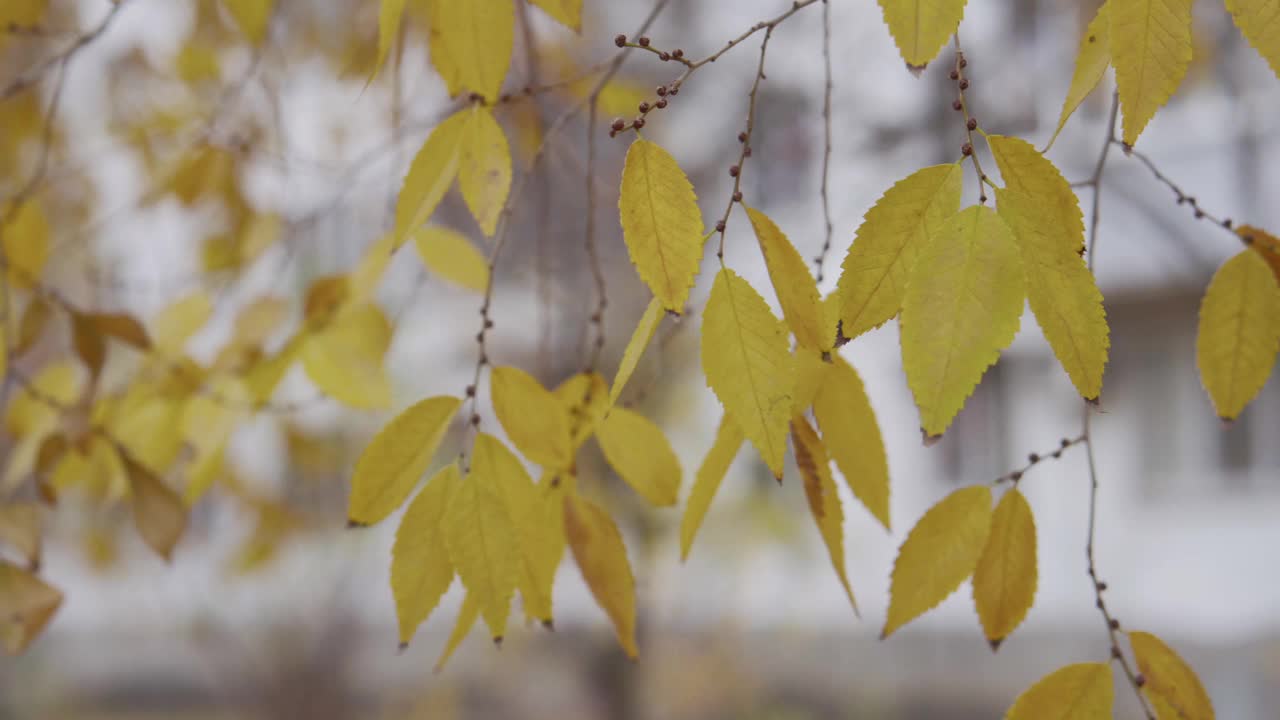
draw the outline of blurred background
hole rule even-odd
[[[1067,663],[1105,660],[1109,648],[1085,570],[1088,479],[1080,447],[1035,467],[1021,485],[1037,514],[1040,588],[1027,622],[993,655],[981,635],[967,583],[939,608],[881,643],[890,569],[901,539],[926,508],[959,485],[991,481],[1080,433],[1080,401],[1027,313],[1022,331],[939,445],[923,449],[892,322],[842,349],[862,374],[885,436],[893,485],[891,534],[846,495],[846,557],[862,618],[852,614],[809,516],[793,465],[780,488],[751,451],[740,453],[685,564],[678,559],[679,509],[655,511],[639,504],[589,445],[580,466],[622,524],[638,585],[641,661],[627,661],[570,561],[556,582],[557,630],[515,626],[499,651],[477,630],[441,674],[432,671],[462,598],[456,586],[406,651],[399,653],[387,567],[397,515],[370,530],[344,530],[351,464],[391,412],[357,412],[321,395],[295,367],[267,409],[241,424],[227,448],[228,475],[194,506],[191,526],[168,565],[142,546],[122,509],[64,503],[50,516],[40,576],[66,593],[63,607],[26,655],[0,658],[0,719],[345,718],[863,718],[889,720],[996,718],[1033,681]],[[412,7],[388,67],[368,83],[377,44],[378,3],[368,0],[277,0],[262,44],[250,45],[217,0],[128,0],[108,29],[67,64],[43,191],[54,247],[46,281],[87,307],[125,309],[147,319],[198,289],[214,299],[213,319],[185,348],[201,363],[218,356],[246,307],[278,297],[283,321],[264,341],[282,343],[314,278],[350,269],[394,220],[394,200],[407,165],[432,127],[456,107],[428,62],[427,31]],[[1138,161],[1114,152],[1105,175],[1097,263],[1114,342],[1095,431],[1101,484],[1097,553],[1110,604],[1124,625],[1159,633],[1200,672],[1221,718],[1274,719],[1280,706],[1280,522],[1280,382],[1273,379],[1239,421],[1224,427],[1202,391],[1193,361],[1198,303],[1212,273],[1240,244],[1181,205]],[[610,141],[606,127],[679,73],[650,54],[634,54],[605,94],[595,127],[581,114],[552,136],[514,212],[514,231],[497,273],[490,358],[529,369],[550,387],[582,368],[589,353],[594,291],[583,243],[588,211],[593,212],[608,294],[602,372],[609,377],[649,297],[630,265],[617,221],[617,186],[629,134]],[[834,236],[822,288],[828,292],[863,214],[892,183],[921,167],[957,159],[964,130],[952,109],[951,49],[916,78],[905,70],[874,3],[830,0],[833,63],[831,190]],[[1215,3],[1198,3],[1194,66],[1177,95],[1144,132],[1138,147],[1207,211],[1264,228],[1280,229],[1280,83]],[[819,252],[825,233],[819,194],[823,148],[822,5],[802,9],[773,33],[743,188],[746,201],[770,214],[806,256]],[[1053,131],[1092,0],[1003,0],[970,3],[960,31],[969,64],[969,105],[984,129],[1044,144]],[[429,394],[460,394],[473,373],[480,296],[433,276],[409,253],[398,253],[377,297],[396,328],[386,360],[396,411]],[[727,203],[759,45],[754,38],[697,74],[644,131],[673,153],[694,183],[709,228]],[[686,490],[713,437],[720,409],[701,378],[697,322],[712,279],[710,253],[684,319],[664,321],[624,399],[662,424],[683,462]],[[579,36],[520,1],[509,91],[577,76],[614,56],[613,35],[633,33],[653,6],[647,1],[587,0]],[[648,33],[655,45],[699,58],[791,4],[783,0],[669,1]],[[35,26],[0,28],[0,88],[27,74],[106,16],[107,0],[54,0]],[[14,193],[38,156],[40,118],[55,89],[48,81],[0,99],[0,197]],[[1087,180],[1107,132],[1111,74],[1063,131],[1049,155],[1071,181]],[[498,107],[522,174],[544,130],[591,85],[580,82]],[[744,216],[730,218],[725,259],[759,288],[769,283]],[[488,248],[456,191],[434,217]],[[1117,685],[1117,717],[1139,717],[1131,692]],[[48,346],[24,361],[34,370],[67,350]],[[460,425],[447,436],[441,459],[459,451]]]

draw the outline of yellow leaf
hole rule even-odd
[[[843,525],[844,515],[836,485],[830,471],[829,459],[822,441],[803,415],[796,415],[792,421],[792,438],[795,449],[796,462],[802,477],[810,510],[828,551],[832,564],[856,615],[859,609],[848,579],[845,564],[843,540]]]
[[[674,505],[677,501],[682,472],[679,462],[666,437],[658,426],[641,414],[619,407],[612,409],[596,429],[596,436],[605,457],[616,473],[626,481],[635,491],[652,504],[659,507]]]
[[[836,294],[842,334],[850,340],[898,315],[912,269],[929,240],[961,206],[962,172],[960,163],[923,168],[898,182],[885,193],[867,213],[843,262]]]
[[[1226,8],[1231,13],[1236,24],[1249,42],[1269,64],[1276,75],[1280,78],[1280,4],[1275,0],[1226,0]]]
[[[397,530],[393,547],[390,574],[391,589],[395,600],[399,625],[399,640],[402,647],[407,646],[419,625],[427,619],[453,581],[454,569],[445,546],[442,524],[450,496],[461,479],[456,464],[450,464],[438,472],[410,504]]]
[[[151,334],[158,349],[166,355],[177,355],[182,353],[187,341],[207,323],[213,313],[213,303],[204,291],[197,291],[173,303],[158,314],[151,323]]]
[[[353,301],[350,276],[343,274],[332,274],[319,277],[313,281],[306,291],[303,307],[304,324],[310,330],[320,330],[330,323],[341,310]]]
[[[973,592],[976,608],[987,639],[994,651],[1023,620],[1034,602],[1038,578],[1036,529],[1032,509],[1016,487],[1006,492],[995,508],[988,537],[973,576]]]
[[[771,312],[762,297],[747,282],[726,267],[716,277],[704,314],[701,341],[701,359],[707,382],[733,420],[757,449],[776,478],[782,478],[794,380],[793,363],[785,328]]]
[[[193,85],[206,81],[214,81],[220,78],[219,56],[216,48],[205,43],[192,40],[186,43],[179,51],[175,59],[175,68],[179,77],[185,83]]]
[[[555,20],[576,32],[581,32],[582,0],[531,0],[532,4],[539,7]]]
[[[748,206],[746,210],[754,230],[785,319],[800,346],[820,352],[827,352],[832,348],[835,338],[835,326],[829,327],[815,278],[809,271],[806,262],[787,237],[768,216]]]
[[[370,410],[387,408],[391,403],[391,384],[383,364],[383,358],[390,344],[392,329],[389,321],[376,305],[368,304],[353,310],[305,341],[302,350],[303,366],[308,376],[319,389],[336,400],[353,408]]]
[[[548,623],[552,620],[551,586],[553,578],[547,574],[546,559],[555,551],[552,547],[560,530],[551,528],[547,523],[548,517],[540,501],[542,493],[535,487],[520,460],[498,439],[481,432],[476,439],[473,451],[472,473],[497,478],[508,516],[511,522],[519,557],[517,587],[520,591],[527,614]]]
[[[934,607],[956,590],[974,571],[987,539],[991,517],[991,493],[988,487],[979,485],[956,490],[927,511],[909,533],[896,558],[891,579],[890,600],[887,618],[881,637],[885,638],[896,630]]]
[[[497,99],[509,67],[514,41],[515,12],[512,0],[472,0],[457,2],[447,1],[430,3],[429,51],[432,63],[445,81],[449,94],[455,96],[463,92],[477,93],[490,103]]]
[[[23,311],[19,324],[17,339],[12,351],[14,356],[21,356],[29,350],[40,340],[49,324],[49,320],[52,314],[52,308],[49,302],[38,296],[33,296]]]
[[[1234,419],[1263,387],[1275,363],[1280,341],[1280,288],[1274,275],[1261,255],[1246,249],[1224,263],[1214,275],[1201,304],[1197,344],[1197,361],[1202,381],[1219,416],[1228,420]]]
[[[704,458],[697,472],[681,523],[681,561],[687,560],[693,541],[722,482],[745,439],[739,427],[726,415],[721,419],[713,445]]]
[[[1063,667],[1042,678],[1020,695],[1005,716],[1005,720],[1112,720],[1114,693],[1112,670],[1107,663],[1080,663]]]
[[[512,178],[512,164],[509,146],[502,129],[489,108],[477,105],[471,108],[467,129],[464,135],[458,174],[459,188],[468,207],[486,236],[491,236],[495,233],[502,209],[506,201]]]
[[[553,391],[558,400],[564,405],[568,413],[572,439],[572,450],[576,451],[594,432],[609,410],[608,387],[603,377],[596,373],[579,373],[567,379]]]
[[[854,495],[886,529],[890,529],[890,483],[886,453],[877,420],[857,371],[841,357],[837,357],[824,373],[813,404],[814,414],[825,445]]]
[[[422,400],[405,410],[376,434],[357,460],[352,478],[352,486],[347,515],[350,522],[362,525],[368,525],[381,521],[403,503],[428,467],[460,404],[458,397],[438,396]]]
[[[21,568],[0,559],[0,644],[9,655],[21,654],[42,631],[61,605],[63,598],[62,593]]]
[[[124,461],[130,488],[130,501],[135,525],[143,539],[154,551],[167,561],[171,560],[173,549],[185,531],[187,524],[187,510],[180,497],[148,469],[125,456]]]
[[[1056,356],[1082,397],[1093,401],[1100,395],[1110,345],[1109,332],[1102,296],[1095,279],[1080,255],[1064,246],[1059,227],[1046,217],[1044,202],[1021,191],[997,190],[998,212],[1010,229],[1019,246],[1025,276],[1028,299],[1038,322]]]
[[[640,359],[652,338],[664,315],[662,300],[655,296],[650,302],[638,323],[623,353],[612,387],[609,392],[608,405],[613,407],[638,364]]]
[[[879,0],[888,28],[908,67],[914,70],[922,69],[935,58],[956,30],[963,16],[966,0]]]
[[[1105,1],[1100,7],[1081,38],[1071,82],[1064,100],[1057,126],[1045,149],[1051,147],[1067,121],[1075,110],[1100,82],[1111,62],[1110,36],[1110,19],[1108,11],[1108,5]]]
[[[62,361],[49,364],[37,372],[30,382],[31,389],[20,387],[9,405],[6,417],[6,426],[13,435],[20,437],[43,434],[57,424],[59,413],[56,409],[50,408],[46,400],[53,399],[60,407],[74,404],[84,391],[87,379],[79,367],[72,361]]]
[[[530,548],[526,548],[526,561],[531,571],[534,592],[533,596],[545,596],[548,603],[543,623],[546,627],[552,627],[550,602],[557,571],[565,551],[567,540],[565,535],[563,518],[564,496],[576,488],[576,480],[571,474],[545,473],[534,488],[534,496],[530,510],[531,518],[518,520],[517,525],[527,522],[536,523],[536,532]],[[530,598],[525,597],[525,616],[538,617],[530,605]]]
[[[480,606],[474,593],[467,592],[446,645],[434,668],[434,672],[438,673],[443,670],[448,661],[474,626],[480,615]]]
[[[233,17],[241,29],[253,44],[259,44],[265,38],[272,13],[274,0],[223,0],[224,5]]]
[[[573,460],[568,412],[563,402],[526,372],[516,367],[500,366],[493,369],[490,379],[492,398],[495,413],[513,443],[530,460],[549,469],[563,469],[569,467]]]
[[[914,270],[904,298],[901,325],[901,340],[904,369],[921,415],[921,428],[927,437],[941,436],[989,366],[995,363],[1001,350],[1011,343],[1018,329],[1025,296],[1022,264],[1012,234],[996,212],[984,206],[973,206],[957,214],[941,229],[922,254]]]
[[[151,346],[151,341],[145,328],[139,320],[131,315],[120,313],[92,313],[85,315],[100,334],[108,336],[132,346],[140,350],[148,350]]]
[[[6,26],[10,24],[29,27],[38,24],[44,16],[47,8],[48,0],[6,0],[0,6],[0,23]]]
[[[635,586],[622,537],[612,519],[605,510],[590,501],[573,494],[566,494],[564,501],[564,524],[569,546],[587,584],[599,606],[606,611],[614,626],[619,643],[630,658],[635,659],[638,655],[635,637],[636,613]]]
[[[792,395],[792,415],[805,414],[814,403],[832,361],[826,360],[817,352],[796,347],[793,356],[795,371],[795,385]]]
[[[1133,631],[1128,634],[1139,671],[1145,678],[1143,692],[1151,703],[1158,720],[1213,720],[1215,714],[1210,700],[1194,670],[1178,655],[1156,636],[1149,633]]]
[[[406,4],[406,0],[381,0],[379,11],[379,27],[377,55],[373,71],[375,77],[385,63],[392,45],[395,41],[399,33]]]
[[[673,157],[657,144],[638,138],[629,147],[622,176],[619,202],[620,220],[631,259],[639,275],[667,310],[678,314],[682,312],[700,265],[703,246],[702,219],[693,188]]]
[[[1123,121],[1122,141],[1132,146],[1158,109],[1166,103],[1176,90],[1186,73],[1192,57],[1192,0],[1109,0],[1111,61],[1116,71],[1116,79]]]
[[[457,485],[450,498],[443,522],[445,544],[458,575],[469,594],[473,594],[494,639],[499,641],[504,634],[511,601],[520,575],[520,558],[516,542],[517,538],[504,496],[503,480],[493,472],[494,464],[489,462],[475,462],[467,478]]]
[[[1029,196],[1037,202],[1036,210],[1042,220],[1043,234],[1053,240],[1059,250],[1068,251],[1078,256],[1084,250],[1084,226],[1078,199],[1070,185],[1053,163],[1026,141],[1012,136],[991,135],[987,138],[993,155],[996,160],[1007,189]]]
[[[50,248],[50,227],[42,204],[37,200],[27,200],[16,211],[6,210],[6,215],[12,214],[8,224],[0,228],[0,237],[8,267],[8,281],[14,288],[29,289],[38,283],[49,258]]]
[[[432,131],[412,162],[402,185],[396,204],[395,245],[399,245],[430,218],[458,174],[464,139],[468,130],[470,111],[464,109],[444,120]],[[469,5],[470,3],[443,2],[435,5]]]
[[[18,551],[33,569],[40,565],[42,535],[41,508],[35,501],[0,504],[0,544],[7,544]]]
[[[285,319],[289,312],[287,303],[282,299],[274,297],[262,297],[246,305],[237,316],[232,341],[233,345],[248,346],[259,345],[266,341]]]
[[[392,231],[381,236],[369,246],[357,265],[347,277],[347,303],[373,302],[378,288],[395,252],[398,248],[396,234]]]
[[[412,234],[416,249],[425,267],[437,275],[464,288],[482,293],[486,291],[489,281],[488,261],[463,234],[450,229],[437,226],[426,226]]]
[[[1280,238],[1258,228],[1247,225],[1242,225],[1237,227],[1236,231],[1249,247],[1263,256],[1271,267],[1278,280],[1280,280]]]

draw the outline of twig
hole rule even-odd
[[[1074,438],[1063,438],[1059,441],[1059,445],[1052,451],[1044,453],[1029,453],[1026,464],[1021,467],[995,479],[992,484],[1001,484],[1005,482],[1011,482],[1016,486],[1021,481],[1025,474],[1037,465],[1049,459],[1057,460],[1061,458],[1063,452],[1071,447],[1085,443],[1086,437],[1082,435]]]
[[[1233,221],[1229,218],[1220,218],[1202,208],[1195,197],[1183,191],[1181,187],[1161,172],[1150,158],[1143,153],[1131,147],[1125,146],[1123,142],[1113,137],[1108,145],[1115,144],[1123,146],[1126,154],[1139,160],[1152,174],[1159,181],[1166,186],[1175,194],[1177,205],[1187,205],[1192,209],[1194,218],[1198,220],[1205,219],[1230,233],[1238,240],[1243,240],[1233,230]]]
[[[1095,544],[1099,483],[1091,431],[1093,403],[1086,400],[1082,408],[1081,437],[1085,446],[1089,479],[1089,504],[1086,549],[1087,573],[1094,590],[1095,602],[1106,627],[1112,659],[1120,665],[1148,720],[1157,719],[1141,689],[1144,682],[1126,656],[1120,644],[1120,623],[1107,606],[1103,593],[1108,587],[1098,576],[1095,552]],[[1119,103],[1117,95],[1113,95],[1106,140],[1103,144],[1089,184],[1094,188],[1088,239],[1088,267],[1092,273],[1096,259],[1100,210],[1101,183],[1110,147],[1114,142]]]
[[[824,140],[820,190],[825,228],[824,241],[820,252],[814,259],[816,267],[816,281],[820,284],[824,277],[823,268],[826,256],[830,249],[833,235],[833,226],[831,217],[829,195],[829,174],[832,145],[831,114],[832,82],[832,69],[830,43],[830,5],[828,0],[823,0],[823,12],[822,17],[824,77],[823,108],[822,112]]]
[[[982,168],[973,144],[973,132],[979,127],[975,117],[971,116],[965,95],[970,83],[964,71],[967,66],[967,60],[961,48],[958,32],[953,35],[955,50],[955,63],[949,77],[957,83],[957,98],[953,103],[953,109],[962,113],[967,141],[961,147],[962,156],[967,157],[971,160],[979,181],[979,203],[984,204],[988,199],[985,189],[988,185],[994,190],[995,188]]]
[[[766,77],[764,71],[767,48],[774,28],[770,25],[766,30],[761,46],[759,60],[755,77],[750,91],[745,130],[737,136],[741,146],[738,162],[730,167],[729,173],[734,179],[732,193],[721,218],[716,224],[715,229],[719,236],[717,256],[723,266],[726,223],[735,203],[741,202],[742,194],[740,190],[742,173],[746,160],[752,155],[751,138],[754,127],[755,110],[760,82]]]

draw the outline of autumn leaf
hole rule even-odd
[[[530,0],[532,4],[544,10],[547,14],[558,22],[576,32],[581,32],[582,0]]]
[[[347,514],[349,521],[361,525],[377,523],[388,516],[403,503],[428,467],[460,404],[458,397],[437,396],[425,399],[406,409],[378,432],[361,454],[355,465]]]
[[[425,267],[434,274],[464,288],[482,293],[488,288],[489,278],[488,261],[465,236],[454,230],[437,226],[428,226],[417,230],[412,236],[417,252]]]
[[[677,501],[682,472],[680,464],[665,435],[659,427],[643,415],[625,408],[613,408],[597,428],[596,436],[605,457],[616,473],[647,501],[658,507],[674,505]]]
[[[859,609],[849,582],[845,565],[843,529],[844,515],[836,485],[830,471],[830,462],[822,440],[803,416],[795,416],[792,421],[791,427],[797,465],[802,477],[811,514],[819,530],[838,578],[856,614]]]
[[[827,366],[814,397],[813,410],[823,441],[853,494],[886,529],[890,530],[890,483],[886,452],[877,420],[861,379],[856,370],[841,357],[836,357],[831,365]]]
[[[391,341],[393,326],[379,307],[371,303],[351,310],[307,339],[301,349],[302,363],[308,377],[321,391],[349,407],[366,410],[384,409],[391,404],[391,384],[382,361]]]
[[[661,300],[655,296],[650,302],[638,323],[623,353],[612,387],[609,392],[608,405],[612,406],[616,403],[623,389],[638,365],[639,361],[662,319],[664,310]]]
[[[1107,2],[1104,1],[1087,27],[1080,43],[1071,82],[1064,100],[1057,126],[1046,146],[1045,152],[1051,147],[1071,115],[1100,82],[1111,62],[1110,35],[1110,19]]]
[[[48,0],[7,0],[0,7],[0,23],[6,25],[29,26],[37,24],[42,18],[47,10]]]
[[[995,508],[988,537],[973,576],[973,594],[977,611],[987,639],[994,651],[1022,621],[1033,604],[1037,586],[1037,542],[1034,515],[1024,496],[1015,487],[1006,492]]]
[[[1248,41],[1267,62],[1276,76],[1280,79],[1280,2],[1276,0],[1226,0],[1226,8],[1232,16],[1237,26]]]
[[[621,535],[612,519],[604,509],[590,501],[573,494],[567,494],[564,499],[564,525],[569,547],[580,570],[597,603],[608,615],[614,626],[619,643],[630,658],[635,659],[638,655],[635,636],[636,616],[635,584]]]
[[[687,560],[693,541],[722,482],[745,439],[740,428],[726,415],[721,419],[713,444],[698,469],[681,523],[680,533],[682,562]]]
[[[888,28],[908,68],[919,71],[934,59],[956,30],[963,16],[966,0],[879,0]]]
[[[473,628],[480,616],[480,605],[474,593],[468,591],[465,595],[453,628],[443,650],[434,667],[434,672],[438,673],[442,671],[449,660]]]
[[[7,280],[14,288],[29,289],[39,283],[50,254],[50,226],[42,203],[37,200],[26,200],[16,210],[6,209],[4,217],[0,219],[9,221],[0,225],[0,236],[7,264]]]
[[[622,176],[619,203],[620,219],[628,251],[639,275],[667,310],[677,314],[682,312],[701,261],[703,240],[701,215],[692,186],[672,156],[656,144],[637,138],[628,150]]]
[[[62,592],[46,584],[34,575],[10,563],[0,560],[0,644],[9,655],[21,654],[42,631],[61,605],[63,598]]]
[[[1025,294],[1022,266],[1014,238],[996,212],[984,206],[973,206],[955,215],[932,240],[917,263],[903,302],[901,340],[904,369],[921,416],[921,427],[927,438],[942,435],[988,368],[995,363],[1001,350],[1011,343],[1019,325]]]
[[[886,638],[896,630],[933,608],[958,588],[974,571],[986,543],[991,521],[991,493],[988,487],[980,485],[956,490],[928,510],[913,527],[900,549],[892,573],[888,614],[881,638]]]
[[[158,349],[166,355],[176,355],[181,353],[188,340],[206,324],[213,315],[213,304],[207,293],[200,290],[180,299],[167,307],[152,319],[150,335]]]
[[[224,5],[235,20],[237,24],[252,44],[259,44],[265,39],[273,10],[274,0],[222,0]]]
[[[512,442],[528,458],[538,464],[551,469],[563,469],[569,467],[573,460],[568,412],[563,403],[529,374],[518,368],[510,366],[500,366],[493,369],[490,379],[494,410]]]
[[[1174,651],[1155,635],[1144,632],[1132,631],[1127,634],[1140,672],[1145,680],[1142,690],[1155,712],[1158,720],[1213,720],[1215,714],[1210,700],[1202,684],[1192,668]]]
[[[494,471],[494,463],[474,462],[470,473],[451,493],[442,523],[446,548],[458,575],[469,594],[473,594],[494,639],[499,641],[504,634],[511,601],[520,575],[520,557],[516,542],[517,538],[505,499],[504,482]]]
[[[1105,663],[1080,663],[1063,667],[1044,677],[1022,693],[1005,716],[1005,720],[1111,720],[1114,701],[1114,687],[1111,667]]]
[[[567,410],[571,432],[571,447],[574,452],[593,434],[610,409],[608,386],[603,377],[596,373],[577,373],[564,381],[552,392]]]
[[[42,531],[41,508],[35,501],[17,501],[0,504],[0,545],[7,544],[18,552],[33,570],[39,566],[41,557]]]
[[[1272,370],[1280,344],[1280,291],[1276,277],[1261,254],[1246,249],[1225,262],[1214,275],[1201,304],[1196,349],[1201,379],[1219,416],[1228,420],[1234,419],[1261,390]]]
[[[126,457],[124,463],[130,490],[130,501],[135,525],[144,541],[167,562],[171,560],[173,549],[187,528],[187,509],[179,496],[146,467]]]
[[[727,268],[723,268],[717,276],[704,312],[701,342],[702,365],[707,382],[729,415],[757,449],[776,478],[782,478],[793,383],[793,364],[784,327],[772,313],[763,299],[746,281]]]
[[[461,480],[456,464],[450,464],[438,472],[410,504],[396,532],[392,553],[390,580],[399,622],[399,640],[402,646],[407,645],[420,624],[428,618],[452,583],[455,572],[444,542],[443,520],[451,494]]]
[[[1236,233],[1250,248],[1263,256],[1271,267],[1280,281],[1280,238],[1256,227],[1245,225],[1241,225],[1236,227]]]
[[[469,0],[465,2],[433,2],[429,4],[429,48],[431,62],[445,81],[450,95],[456,96],[464,92],[475,92],[491,103],[498,98],[509,67],[514,41],[515,14],[512,0]]]
[[[511,185],[512,161],[506,137],[489,108],[475,104],[469,112],[467,127],[462,136],[463,142],[458,172],[459,188],[468,207],[485,235],[490,237],[494,234]],[[474,0],[482,3],[490,0]]]
[[[842,335],[852,339],[896,316],[900,310],[910,274],[920,254],[944,223],[960,209],[963,172],[959,163],[922,168],[888,189],[867,213],[843,262],[836,293]]]
[[[806,262],[787,237],[770,218],[760,211],[747,207],[746,211],[754,230],[785,319],[800,346],[820,352],[827,352],[832,348],[835,338],[835,326],[829,326],[815,278],[809,271]]]
[[[378,46],[376,59],[371,76],[376,76],[385,63],[392,45],[396,40],[399,31],[407,0],[382,0],[379,7],[378,36]]]
[[[1116,79],[1123,122],[1122,141],[1132,146],[1158,109],[1169,100],[1185,76],[1192,57],[1192,0],[1108,0],[1110,20],[1109,42],[1112,62],[1116,71]]]
[[[470,111],[464,109],[448,117],[433,130],[413,160],[398,195],[396,204],[395,245],[399,245],[430,218],[458,174],[462,156],[462,151],[470,120]],[[468,5],[471,3],[438,3],[435,5]]]

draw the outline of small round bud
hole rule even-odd
[[[1233,221],[1229,218],[1224,218],[1221,223],[1223,227],[1227,229],[1231,229],[1233,225]]]
[[[959,82],[958,86],[960,90],[967,90],[969,86],[969,82],[967,79],[963,79]]]
[[[669,87],[669,94],[674,96],[678,94],[679,90],[679,86],[674,84]]]
[[[737,164],[730,166],[728,173],[732,177],[738,177],[740,173],[740,169]]]
[[[715,228],[717,232],[723,233],[725,230],[725,223],[722,219],[721,221],[717,221]]]
[[[650,108],[651,107],[647,101],[642,101],[638,107],[638,111],[643,114],[649,112]]]
[[[1140,673],[1135,676],[1134,681],[1138,687],[1142,687],[1146,684],[1146,680],[1143,674]]]
[[[620,132],[625,129],[625,121],[621,118],[617,118],[612,122],[611,129],[615,132]]]
[[[1111,652],[1112,657],[1118,660],[1123,657],[1122,652],[1119,647],[1113,646]]]
[[[476,338],[477,342],[483,342],[484,340],[484,332],[482,331],[478,333],[477,332]]]
[[[671,53],[672,57],[676,59],[682,59],[684,55],[684,51],[680,48],[676,48]]]
[[[624,34],[617,34],[614,39],[615,45],[619,47],[623,47],[626,45],[627,39]]]
[[[973,151],[972,145],[966,142],[962,145],[961,149],[962,155],[966,156],[966,157],[971,155]]]
[[[638,44],[642,47],[650,47],[650,39],[646,36],[642,36],[637,40]]]
[[[977,122],[975,118],[970,118],[966,124],[967,129],[971,131],[977,129]]]
[[[659,109],[663,109],[667,107],[668,102],[664,97],[655,102],[655,107]]]
[[[663,97],[667,95],[667,90],[666,86],[661,86],[661,85],[656,88],[655,92],[659,97]]]
[[[661,51],[659,55],[660,60],[665,62],[670,60],[670,54],[665,51]]]
[[[465,389],[465,393],[467,397],[474,397],[476,393],[476,387],[473,385],[468,385]]]
[[[1118,630],[1120,628],[1120,624],[1118,620],[1114,618],[1110,620],[1109,625],[1110,629],[1114,630]]]
[[[1012,481],[1017,482],[1022,478],[1022,471],[1013,471],[1009,476]]]
[[[952,104],[952,108],[956,111],[960,111],[964,108],[960,100],[955,100]]]
[[[1041,458],[1038,454],[1033,452],[1028,455],[1028,459],[1030,463],[1035,463],[1039,462]]]
[[[479,426],[481,421],[481,417],[477,414],[473,414],[470,419],[471,424],[474,426]]]
[[[1063,448],[1069,447],[1072,441],[1067,438],[1062,438],[1059,445]]]
[[[1196,219],[1202,219],[1204,216],[1204,212],[1197,208],[1194,212],[1194,215]]]
[[[957,70],[952,70],[949,75],[950,79],[954,80],[958,80],[959,78],[959,74]]]
[[[614,139],[617,135],[619,133],[611,128],[609,132],[609,137]]]
[[[748,138],[747,132],[740,132],[737,137],[738,141],[741,143],[745,143]]]
[[[645,126],[646,122],[643,117],[639,117],[634,120],[633,125],[637,130],[641,129]]]
[[[1103,581],[1099,581],[1096,585],[1098,591],[1100,592],[1107,591],[1108,587],[1107,583]]]
[[[743,195],[741,191],[735,191],[732,198],[734,202],[741,202],[743,198]]]
[[[960,58],[958,63],[960,68],[964,68],[967,67],[967,59],[962,56]]]

